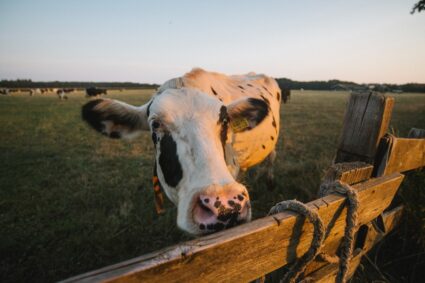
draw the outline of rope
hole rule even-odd
[[[347,196],[348,205],[347,203],[346,226],[344,232],[344,236],[343,240],[340,254],[339,259],[339,270],[337,275],[336,282],[347,282],[347,274],[349,270],[349,262],[352,257],[354,246],[354,240],[355,228],[358,223],[358,215],[357,211],[359,203],[358,198],[357,192],[352,187],[345,183],[338,181],[328,184],[324,184],[320,186],[319,193],[319,197],[323,197],[329,194],[334,193],[338,193]]]
[[[339,262],[339,270],[336,279],[338,283],[347,281],[347,274],[349,270],[349,261],[351,260],[354,246],[354,234],[358,216],[357,210],[359,205],[357,193],[352,187],[339,181],[321,184],[319,191],[319,197],[323,197],[332,193],[339,193],[347,196],[348,205],[347,206],[346,225],[339,258],[336,256],[332,256],[325,253],[319,253],[325,238],[324,225],[317,212],[304,204],[296,200],[290,200],[281,202],[277,204],[270,209],[269,215],[275,214],[287,210],[295,211],[309,219],[314,226],[314,235],[309,250],[294,263],[281,281],[282,282],[296,282],[300,274],[305,270],[306,266],[318,256],[331,263],[335,263]]]
[[[294,263],[281,281],[282,282],[296,282],[296,280],[299,276],[305,269],[308,263],[314,260],[319,252],[324,240],[324,232],[325,232],[323,223],[316,211],[312,210],[304,204],[296,200],[290,200],[286,201],[283,201],[277,204],[270,209],[269,216],[286,210],[290,210],[301,214],[309,220],[313,224],[314,228],[314,232],[313,237],[309,250]]]

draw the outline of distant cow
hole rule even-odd
[[[68,93],[74,92],[76,90],[73,88],[65,88],[64,87],[63,92]]]
[[[94,99],[82,107],[82,118],[97,131],[111,138],[134,138],[144,131],[150,131],[155,151],[155,171],[161,185],[169,199],[177,206],[177,223],[180,228],[192,234],[203,234],[221,230],[251,220],[251,204],[247,189],[237,178],[239,171],[244,171],[266,159],[267,177],[272,178],[272,167],[276,155],[275,146],[278,141],[281,91],[276,81],[266,75],[250,73],[246,75],[231,76],[195,69],[181,77],[165,82],[147,103],[138,107],[110,99]]]
[[[282,100],[284,103],[285,105],[286,103],[286,102],[290,100],[290,97],[291,93],[290,89],[282,89]]]
[[[58,89],[57,91],[56,89],[56,94],[57,94],[60,100],[67,99],[69,98],[66,96],[66,92],[62,89]]]
[[[107,95],[107,91],[108,90],[99,88],[93,87],[89,88],[86,88],[86,97],[94,97],[102,95],[102,94]]]

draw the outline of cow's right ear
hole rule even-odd
[[[136,137],[143,131],[149,130],[149,126],[147,120],[147,112],[148,104],[138,107],[114,100],[108,99],[95,99],[85,104],[82,108],[82,118],[93,128],[104,135],[113,138],[123,138],[130,139]]]

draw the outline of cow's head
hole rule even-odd
[[[84,105],[82,111],[83,119],[89,123],[92,127],[103,134],[112,138],[133,138],[143,131],[150,131],[156,151],[156,163],[158,176],[162,186],[170,200],[175,203],[178,209],[177,223],[180,228],[192,234],[201,234],[217,231],[250,220],[251,216],[251,210],[249,196],[245,186],[235,181],[235,177],[231,174],[225,159],[225,145],[231,137],[231,131],[228,125],[230,119],[239,119],[242,114],[251,123],[255,123],[262,106],[254,99],[243,99],[225,107],[221,101],[204,93],[188,88],[168,89],[156,95],[146,104],[140,107],[136,107],[110,99],[99,99],[93,100]]]

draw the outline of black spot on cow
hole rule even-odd
[[[271,117],[273,118],[272,125],[275,129],[275,130],[277,134],[277,126],[276,121],[274,117],[274,116]]]
[[[220,101],[223,102],[222,98],[219,98]]]
[[[150,113],[150,108],[153,101],[154,100],[151,100],[147,107],[147,111],[146,114],[147,112],[147,117],[149,117]]]
[[[211,85],[211,90],[215,96],[216,94],[217,96],[217,93],[213,87]]]
[[[222,107],[221,105],[220,112],[218,122],[218,124],[221,124],[220,137],[223,149],[223,153],[225,150],[225,145],[227,141],[228,123],[229,118],[228,117],[227,108],[223,105]]]
[[[253,85],[248,83],[247,86],[252,87],[253,87]]]
[[[154,131],[151,136],[152,140],[154,144],[155,145],[156,145],[158,140],[157,135]]]
[[[264,86],[262,86],[264,90],[265,90],[272,96],[273,96],[271,92]]]
[[[266,148],[265,145],[262,145],[262,148],[265,149]]]
[[[178,158],[177,151],[177,147],[176,143],[170,134],[166,134],[161,138],[160,145],[159,165],[163,173],[165,181],[168,185],[172,187],[176,187],[182,178],[183,176],[182,168]]]
[[[245,89],[243,86],[239,85],[238,86],[239,88],[243,90]]]
[[[270,137],[273,142],[274,138],[274,137],[272,136]]]
[[[280,94],[281,93],[277,92],[277,100],[280,101]]]

